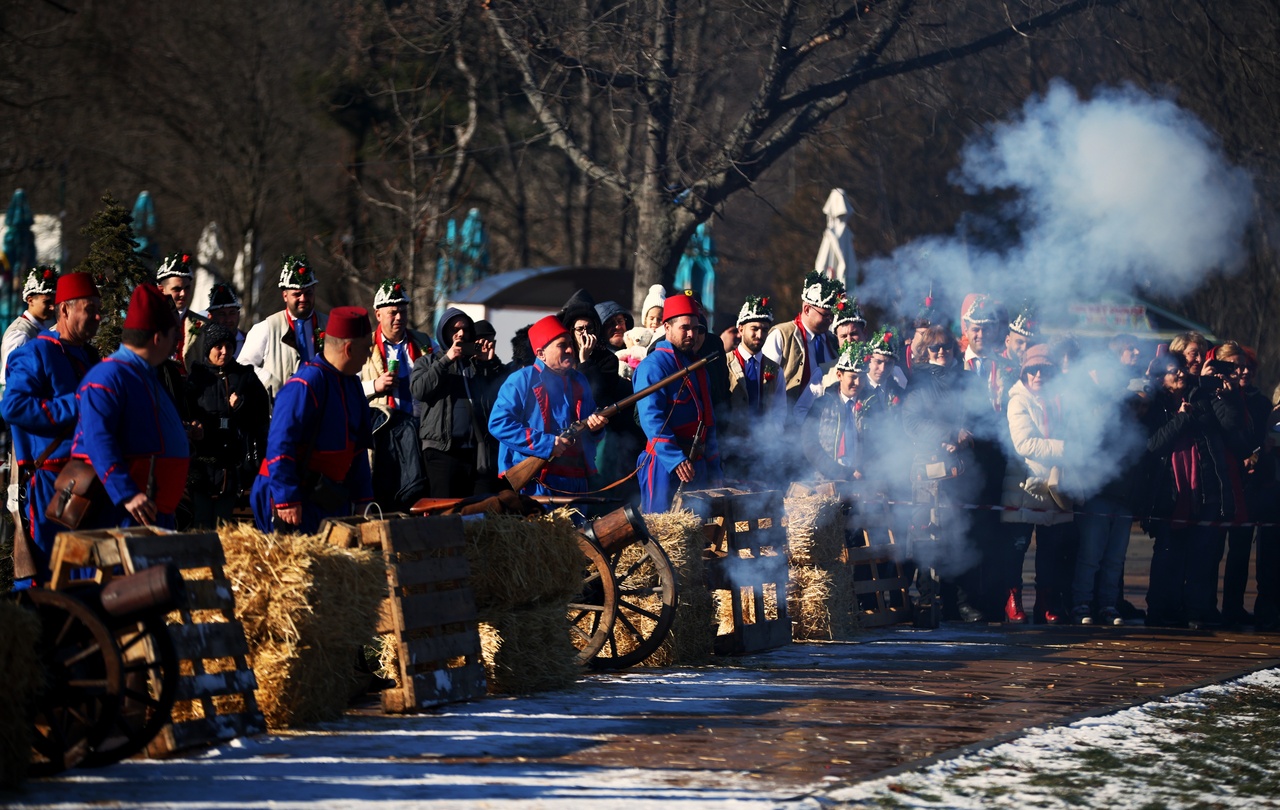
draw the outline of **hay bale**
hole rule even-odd
[[[566,688],[576,683],[582,672],[576,658],[577,652],[570,639],[566,604],[556,603],[530,606],[501,613],[489,613],[479,626],[482,651],[490,692],[501,694],[525,694]]]
[[[5,684],[6,700],[11,709],[0,713],[0,789],[17,787],[25,777],[32,750],[31,725],[25,709],[32,704],[43,685],[44,677],[37,649],[41,633],[40,621],[36,613],[4,599],[0,604],[0,683]]]
[[[671,633],[658,650],[645,661],[644,665],[656,667],[705,664],[710,660],[715,640],[715,603],[706,582],[703,554],[707,541],[702,528],[703,520],[691,510],[648,514],[644,516],[648,531],[668,555],[676,574],[677,586],[677,604]],[[637,545],[625,550],[619,564],[620,571],[641,554]],[[640,600],[640,608],[655,609],[659,600],[655,596]],[[651,620],[641,620],[651,626]],[[644,627],[646,633],[652,627]]]
[[[226,524],[219,531],[227,563],[224,570],[232,584],[236,602],[236,617],[244,626],[258,685],[257,700],[270,728],[283,728],[303,723],[340,717],[345,708],[354,682],[354,664],[366,643],[373,639],[381,603],[387,594],[386,566],[381,553],[366,549],[337,548],[315,535],[283,535],[263,533],[248,525]]]
[[[479,616],[505,614],[520,606],[560,603],[566,606],[582,587],[583,555],[579,546],[579,533],[566,507],[541,516],[489,515],[482,519],[464,521],[465,551],[471,570],[471,583]]]
[[[788,521],[787,534],[791,559],[794,564],[810,566],[829,566],[842,558],[845,548],[845,532],[846,518],[840,501],[834,497],[823,495],[792,496],[785,499],[785,509]]]
[[[853,586],[853,574],[848,566],[841,564],[829,568],[795,565],[791,566],[788,604],[793,623],[793,636],[798,639],[847,640],[855,636],[859,629]]]

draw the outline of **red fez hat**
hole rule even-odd
[[[164,332],[176,326],[177,322],[171,299],[164,295],[154,283],[143,283],[136,286],[133,290],[123,328],[159,332]]]
[[[69,273],[58,278],[55,302],[60,303],[81,298],[100,297],[99,291],[96,287],[89,273]]]
[[[342,306],[334,309],[330,312],[325,334],[334,338],[351,339],[365,337],[371,335],[371,329],[368,317],[368,312],[365,308],[354,306]]]
[[[560,321],[556,316],[550,315],[541,319],[530,327],[528,333],[531,347],[534,352],[541,350],[558,337],[568,334],[569,330]]]
[[[663,318],[664,322],[676,317],[688,315],[697,318],[700,314],[701,308],[696,300],[689,294],[669,296],[664,303],[663,312]]]

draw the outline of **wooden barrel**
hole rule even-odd
[[[622,549],[636,542],[647,541],[649,537],[644,520],[633,506],[627,505],[594,520],[584,531],[606,554],[616,553]]]

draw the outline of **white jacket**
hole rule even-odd
[[[1027,492],[1024,486],[1029,478],[1047,482],[1052,468],[1061,464],[1064,451],[1063,440],[1052,435],[1063,430],[1061,403],[1055,398],[1041,398],[1033,395],[1020,380],[1011,387],[1006,412],[1015,455],[1009,458],[1004,476],[1002,505],[1018,510],[1002,512],[1002,522],[1048,525],[1070,522],[1074,515],[1063,511],[1047,496],[1037,497]]]
[[[273,401],[280,388],[297,370],[300,365],[300,356],[296,347],[296,338],[291,328],[285,311],[281,310],[253,326],[246,336],[238,359],[241,363],[252,366]],[[315,331],[318,337],[327,325],[327,315],[316,313]]]

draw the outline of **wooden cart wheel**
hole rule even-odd
[[[118,714],[123,683],[122,660],[113,634],[93,610],[78,599],[61,592],[37,588],[21,592],[19,602],[33,608],[40,617],[42,629],[38,650],[45,670],[46,686],[34,706],[33,719],[35,733],[29,775],[36,777],[49,776],[76,765],[106,736]]]
[[[646,534],[640,540],[607,556],[618,587],[617,617],[603,647],[590,664],[593,669],[602,670],[622,669],[641,663],[656,651],[666,638],[674,621],[677,598],[677,588],[674,568],[664,549]]]
[[[92,749],[80,764],[84,767],[100,767],[113,764],[142,751],[170,720],[179,681],[179,662],[170,634],[163,617],[150,617],[145,620],[126,623],[113,631],[122,658],[123,683],[120,710],[106,737]]]
[[[618,600],[617,583],[608,559],[595,542],[583,535],[579,537],[579,545],[586,559],[582,589],[569,606],[568,615],[572,640],[579,651],[577,661],[584,666],[591,662],[604,646],[615,623]]]

